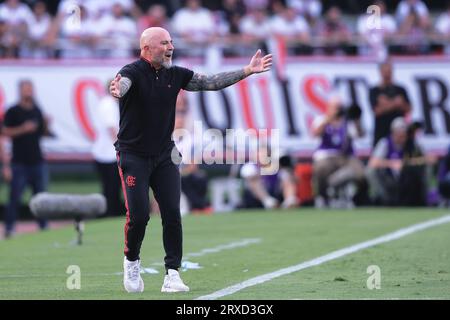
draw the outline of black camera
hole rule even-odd
[[[345,117],[348,120],[358,120],[360,119],[362,114],[362,110],[360,106],[354,103],[348,106],[340,106],[339,110],[336,115],[337,118]]]

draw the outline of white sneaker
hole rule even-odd
[[[132,261],[128,261],[126,257],[124,257],[124,287],[127,292],[144,292],[144,284],[143,280],[140,275],[140,260]]]
[[[189,287],[185,285],[180,277],[179,273],[177,270],[169,269],[167,275],[165,275],[164,281],[163,285],[161,289],[161,292],[187,292],[189,291]]]

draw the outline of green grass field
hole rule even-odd
[[[161,232],[160,219],[156,216],[151,219],[141,253],[142,267],[159,269],[159,274],[143,274],[145,292],[141,294],[126,294],[122,287],[122,276],[123,218],[97,220],[86,223],[84,244],[80,246],[74,245],[75,233],[71,227],[34,234],[20,235],[8,241],[0,241],[0,299],[193,299],[258,276],[301,263],[349,246],[372,239],[411,225],[436,218],[447,214],[446,210],[384,209],[359,209],[351,211],[317,211],[312,208],[288,211],[245,211],[229,214],[217,214],[210,216],[184,216],[184,248],[186,260],[199,264],[202,269],[189,269],[181,275],[192,291],[185,294],[162,294],[160,290],[163,277]],[[270,280],[224,297],[230,299],[450,299],[450,222],[411,234],[396,240],[362,250],[328,262]],[[78,265],[81,271],[81,289],[70,290],[65,286],[69,276],[66,272],[69,265]],[[381,289],[369,290],[366,284],[369,275],[366,271],[369,265],[378,265],[381,272]],[[249,244],[236,247],[232,245],[243,241]]]

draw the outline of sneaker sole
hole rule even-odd
[[[127,292],[130,293],[140,293],[144,291],[144,283],[141,277],[140,282],[140,284],[138,289],[136,290],[131,290],[127,289],[126,285],[125,284],[124,282],[124,287]]]

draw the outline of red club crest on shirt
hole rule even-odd
[[[134,187],[136,182],[136,177],[132,176],[127,176],[126,181],[127,186],[130,187]]]

